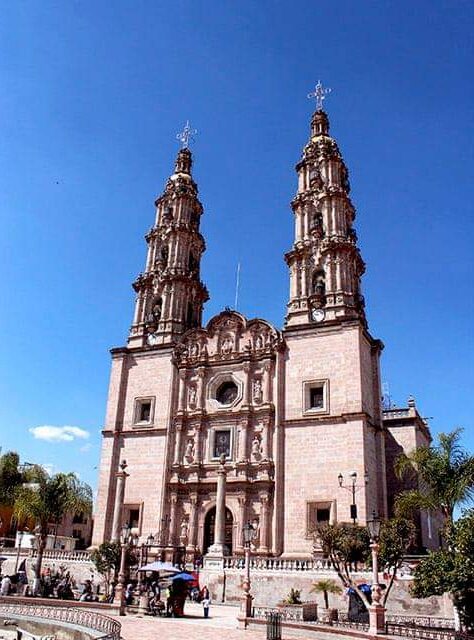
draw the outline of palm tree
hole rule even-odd
[[[418,488],[408,490],[401,493],[397,498],[395,504],[397,513],[401,515],[410,514],[417,510],[441,511],[446,520],[448,527],[453,523],[455,507],[474,499],[474,456],[470,455],[460,444],[462,429],[458,428],[447,434],[443,433],[439,434],[439,444],[435,446],[423,446],[406,455],[399,456],[395,464],[395,471],[400,478],[410,474],[418,476]]]
[[[38,590],[41,572],[42,561],[48,533],[48,526],[52,523],[57,524],[67,512],[89,514],[92,510],[92,491],[90,486],[80,481],[74,473],[59,473],[51,477],[45,473],[36,477],[34,482],[25,484],[18,489],[13,508],[13,514],[18,523],[31,519],[36,523],[37,549],[37,560],[34,567],[35,579],[33,590],[35,596]]]
[[[338,594],[342,593],[342,589],[334,580],[330,579],[322,579],[314,583],[310,591],[312,593],[322,593],[324,598],[325,608],[329,610],[329,601],[328,594]]]

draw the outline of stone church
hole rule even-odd
[[[394,493],[400,488],[392,468],[397,453],[431,442],[428,428],[411,399],[408,407],[384,412],[381,404],[380,357],[384,345],[370,334],[360,287],[365,265],[358,249],[348,171],[336,141],[329,135],[329,122],[321,101],[311,119],[310,134],[297,166],[297,192],[291,204],[294,220],[294,243],[284,257],[289,271],[289,297],[284,328],[278,328],[260,318],[249,319],[229,308],[202,325],[203,305],[210,298],[199,269],[206,242],[199,231],[203,209],[192,173],[192,155],[185,139],[162,195],[157,198],[155,222],[146,235],[147,253],[145,269],[132,284],[137,296],[127,346],[112,349],[112,367],[102,447],[93,544],[117,537],[118,526],[128,521],[143,541],[152,533],[164,557],[171,558],[179,548],[189,560],[205,554],[215,541],[216,499],[219,471],[225,475],[225,555],[243,554],[242,526],[250,520],[257,532],[253,552],[261,556],[310,557],[314,551],[313,530],[318,523],[353,522],[364,524],[374,511],[382,517],[390,516]],[[429,517],[420,518],[420,543],[428,547],[436,545]]]

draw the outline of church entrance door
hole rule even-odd
[[[214,534],[215,526],[216,508],[212,507],[206,515],[204,525],[204,534],[203,549],[205,555],[208,551],[209,547],[214,543]],[[225,515],[225,544],[229,551],[229,555],[232,555],[232,544],[233,522],[233,517],[231,512],[226,506]]]

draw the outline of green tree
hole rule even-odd
[[[121,552],[121,548],[120,543],[106,541],[91,553],[91,559],[97,570],[104,578],[106,586],[106,592],[108,595],[110,584],[117,583],[117,577],[120,566]]]
[[[450,593],[463,625],[470,630],[474,629],[474,508],[464,513],[462,517],[453,524],[448,533],[447,548],[431,552],[419,564],[415,570],[412,592],[415,597],[424,598],[434,595],[442,595],[446,593]]]
[[[378,558],[379,558],[379,566],[384,568],[388,572],[390,576],[389,582],[384,592],[383,601],[384,606],[387,601],[397,575],[399,569],[408,550],[414,543],[416,539],[416,528],[413,522],[402,518],[393,518],[382,523],[380,534]]]
[[[463,430],[458,428],[447,434],[440,433],[438,446],[426,446],[420,447],[407,455],[403,453],[396,461],[395,468],[397,475],[402,478],[409,474],[418,476],[419,488],[402,492],[396,499],[395,506],[397,515],[410,515],[421,509],[434,512],[441,511],[449,527],[453,521],[455,508],[470,501],[474,498],[474,456],[470,455],[460,444],[461,436]]]
[[[15,452],[9,451],[0,457],[0,504],[3,506],[13,506],[16,491],[23,481],[22,474],[19,469],[19,455]]]
[[[42,474],[38,473],[33,482],[23,484],[16,492],[13,508],[13,515],[18,522],[32,520],[36,523],[37,551],[37,560],[34,567],[35,576],[34,593],[38,592],[42,561],[48,533],[48,526],[52,523],[58,523],[67,512],[90,514],[92,510],[92,491],[89,485],[81,482],[74,473],[58,473],[50,478],[46,473]]]
[[[345,524],[331,524],[316,527],[315,537],[321,545],[324,553],[330,559],[335,570],[344,587],[354,589],[368,608],[369,604],[366,596],[357,586],[353,573],[357,571],[359,564],[365,564],[369,556],[369,536],[366,528]]]
[[[312,585],[310,593],[322,593],[324,598],[325,608],[328,609],[329,607],[329,593],[337,595],[342,593],[342,589],[334,580],[330,579],[321,579]]]

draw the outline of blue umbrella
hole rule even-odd
[[[185,572],[181,572],[171,577],[171,581],[177,580],[190,581],[194,581],[195,577],[194,576],[190,574]]]

